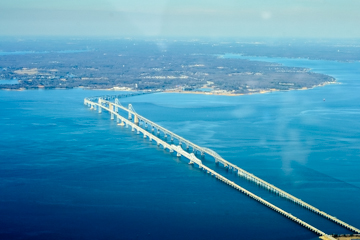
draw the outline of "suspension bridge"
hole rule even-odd
[[[153,122],[137,113],[130,103],[127,108],[121,104],[119,99],[134,96],[141,95],[147,93],[134,93],[132,94],[84,98],[84,104],[100,113],[104,110],[109,112],[112,120],[116,120],[118,124],[130,128],[138,134],[142,134],[144,138],[148,138],[151,141],[155,141],[157,145],[162,147],[170,152],[176,152],[178,157],[182,156],[188,159],[190,164],[195,164],[201,169],[207,173],[239,191],[275,211],[281,214],[306,228],[327,239],[334,240],[332,236],[326,234],[320,230],[272,204],[258,196],[245,189],[204,165],[201,160],[195,154],[205,155],[205,153],[213,157],[215,161],[230,171],[236,172],[238,176],[246,179],[268,190],[281,197],[289,200],[294,203],[323,217],[334,222],[339,225],[356,233],[360,233],[360,229],[357,228],[328,214],[271,184],[262,179],[227,161],[214,151],[208,148],[201,147],[163,127]],[[127,118],[119,114],[119,110],[123,110]],[[174,141],[178,141],[178,145],[174,145]],[[162,133],[164,140],[159,137]],[[166,142],[170,138],[171,143]]]

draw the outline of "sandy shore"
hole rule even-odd
[[[176,90],[154,91],[147,91],[150,93],[162,92],[167,93],[194,94],[210,95],[229,96],[239,96],[244,95],[263,94],[267,93],[283,91],[284,92],[298,90],[307,90],[312,89],[316,87],[320,87],[325,86],[331,84],[342,84],[338,82],[327,82],[307,88],[308,87],[306,87],[298,89],[290,89],[286,90],[272,89],[265,90],[253,89],[249,89],[249,90],[254,92],[243,93],[221,92],[217,92],[195,91],[188,91]],[[139,90],[137,90],[126,88],[127,89],[122,89],[115,87],[116,88],[97,89],[81,86],[73,88],[69,88],[71,89],[84,89],[89,90],[110,91],[129,91],[133,92],[134,90],[135,92]],[[37,88],[20,88],[18,89],[3,89],[1,90],[16,91],[30,90],[34,90]],[[45,86],[39,85],[37,89],[47,89]],[[56,88],[48,88],[49,89],[58,89],[65,90],[68,88],[60,88],[54,87]]]
[[[313,88],[325,86],[331,84],[341,84],[338,82],[326,82],[328,83],[324,83],[308,88],[306,87],[298,89],[281,90],[277,89],[261,90],[252,90],[255,92],[243,93],[221,92],[213,92],[195,91],[191,91],[171,90],[166,90],[163,92],[170,93],[175,93],[190,94],[194,94],[213,95],[232,96],[250,95],[255,94],[263,94],[267,93],[283,91],[284,92],[298,90],[306,90],[313,89]]]

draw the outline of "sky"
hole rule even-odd
[[[218,1],[210,0],[89,0],[0,0],[0,35],[5,36],[98,36],[133,37],[238,37],[309,38],[360,38],[360,0],[224,0]]]

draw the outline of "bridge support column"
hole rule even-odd
[[[111,112],[111,120],[114,120],[114,113]]]
[[[119,99],[117,98],[115,98],[115,104],[118,105],[119,105]],[[115,112],[119,113],[118,112],[118,108],[119,107],[115,106]]]
[[[98,106],[98,112],[101,113],[102,111],[102,107],[101,109],[102,103],[102,99],[100,98],[99,97],[98,102],[100,106]]]
[[[177,157],[181,157],[181,155],[178,151],[177,156]]]
[[[128,115],[128,119],[131,120],[132,120],[132,115],[129,111]],[[131,106],[133,105],[129,104],[128,107],[129,110],[131,110]]]
[[[139,125],[139,120],[137,116],[138,115],[134,115],[134,123],[137,125]]]

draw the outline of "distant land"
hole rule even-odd
[[[2,39],[2,46],[0,50],[0,89],[10,89],[14,90],[43,88],[48,89],[86,88],[93,89],[133,90],[152,91],[185,92],[215,94],[246,94],[299,89],[306,89],[336,82],[333,77],[313,72],[309,69],[296,67],[288,67],[273,63],[237,59],[221,58],[223,54],[229,53],[258,56],[281,57],[295,57],[344,61],[357,61],[359,48],[355,43],[329,44],[305,42],[301,44],[296,42],[263,43],[259,42],[230,42],[214,43],[203,41],[138,40],[128,39],[100,40],[25,40],[25,41]],[[10,84],[8,80],[17,80],[17,84]]]

